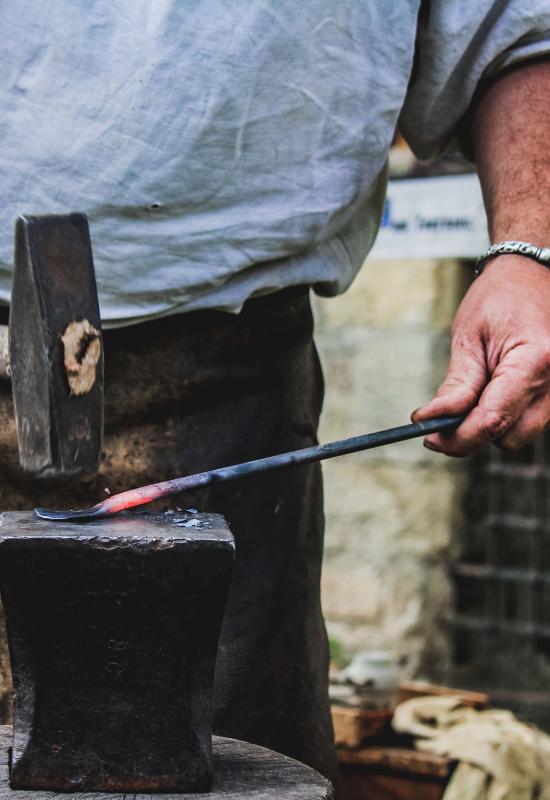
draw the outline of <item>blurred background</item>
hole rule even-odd
[[[516,453],[503,453],[493,447],[470,459],[454,461],[428,452],[417,440],[324,463],[327,523],[323,597],[335,672],[381,651],[397,666],[400,680],[416,679],[489,692],[492,703],[511,708],[528,720],[550,730],[550,446],[549,438]],[[470,165],[458,158],[426,163],[418,162],[398,138],[391,153],[389,188],[381,231],[373,250],[351,289],[342,298],[316,299],[317,341],[326,377],[326,395],[320,439],[327,441],[406,423],[412,410],[429,399],[445,374],[449,345],[449,331],[453,315],[472,278],[474,260],[488,242],[479,183]]]

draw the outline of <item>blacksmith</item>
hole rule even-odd
[[[0,134],[0,298],[6,323],[10,296],[13,219],[20,213],[86,212],[91,226],[105,337],[107,427],[100,475],[61,487],[27,482],[19,472],[9,386],[1,388],[0,507],[13,509],[44,505],[91,504],[110,491],[310,445],[315,441],[324,385],[313,341],[309,291],[334,296],[349,287],[375,238],[384,198],[388,152],[397,123],[415,152],[424,159],[458,146],[475,159],[484,192],[492,242],[515,241],[550,247],[550,7],[547,0],[337,0],[4,0],[1,7]],[[333,775],[335,768],[327,695],[327,646],[319,599],[323,520],[320,468],[316,465],[182,498],[179,503],[226,514],[237,540],[238,562],[222,636],[216,687],[216,732],[266,745]],[[450,438],[430,437],[426,445],[449,455],[464,456],[490,440],[515,449],[539,434],[550,421],[550,268],[522,254],[520,245],[490,259],[463,301],[454,323],[450,369],[437,395],[415,418],[470,412],[458,431]]]

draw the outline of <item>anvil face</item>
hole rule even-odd
[[[234,541],[223,518],[217,515],[127,513],[121,517],[78,524],[44,522],[29,512],[13,512],[0,515],[0,589],[5,609],[14,685],[14,737],[10,768],[11,788],[64,791],[171,792],[208,791],[211,783],[212,687],[217,646],[234,554]]]

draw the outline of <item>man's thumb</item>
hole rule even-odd
[[[420,422],[433,417],[466,414],[476,405],[477,401],[488,381],[487,369],[484,350],[481,341],[475,346],[470,342],[468,346],[461,344],[453,345],[449,364],[445,378],[433,399],[413,412],[410,418],[415,422]]]

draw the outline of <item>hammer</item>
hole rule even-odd
[[[5,325],[0,334],[0,376],[11,379],[21,468],[36,477],[63,478],[95,471],[100,458],[103,423],[103,351],[99,308],[88,223],[84,214],[73,213],[67,215],[45,216],[21,216],[16,220],[14,270],[8,332]]]

